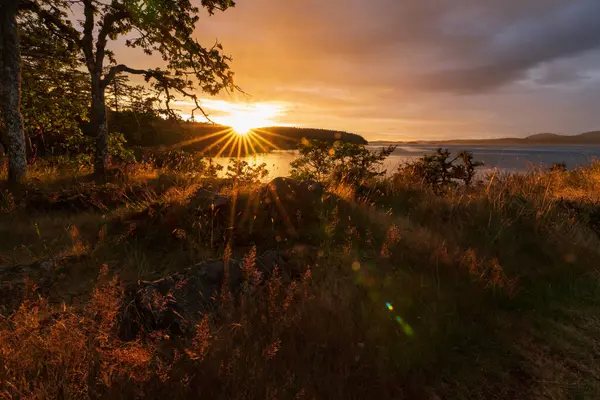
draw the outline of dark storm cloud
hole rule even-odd
[[[485,43],[486,47],[475,52],[475,57],[471,58],[470,65],[448,70],[443,70],[427,75],[419,77],[418,82],[427,88],[460,91],[478,91],[487,90],[523,78],[526,72],[538,65],[600,48],[600,1],[596,0],[570,2],[546,15],[538,16],[531,16],[513,24],[509,24],[501,31],[488,37]],[[559,76],[553,78],[567,78],[564,68]],[[577,72],[571,69],[569,76],[578,78]]]

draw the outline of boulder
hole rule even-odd
[[[27,297],[33,295],[47,297],[60,276],[66,272],[66,268],[71,264],[78,262],[83,256],[70,256],[56,259],[44,259],[28,264],[12,266],[0,266],[0,314],[6,314],[20,306]]]
[[[119,336],[124,340],[135,340],[138,335],[148,332],[159,330],[166,332],[173,336],[184,336],[192,333],[195,326],[206,313],[214,313],[218,311],[214,300],[220,293],[224,283],[226,264],[223,260],[210,260],[198,264],[182,272],[171,275],[155,281],[139,281],[126,287],[119,318],[118,329]],[[256,267],[261,274],[269,276],[276,267],[285,271],[286,261],[283,256],[276,251],[269,251],[256,258]],[[229,274],[229,290],[234,296],[239,293],[244,281],[243,265],[242,261],[233,259],[228,262]]]
[[[231,205],[231,198],[223,196],[218,193],[214,192],[201,188],[195,194],[192,201],[197,206],[199,211],[204,213],[207,212],[217,213],[222,209],[228,209]]]

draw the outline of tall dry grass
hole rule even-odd
[[[395,179],[358,195],[355,188],[337,187],[322,203],[319,220],[301,227],[295,240],[271,230],[272,220],[245,239],[251,243],[236,248],[231,235],[214,234],[214,224],[199,220],[191,195],[206,183],[198,179],[148,171],[97,188],[71,182],[31,183],[52,200],[39,202],[43,208],[59,199],[94,200],[112,190],[106,209],[23,210],[20,194],[5,189],[0,200],[0,232],[13,235],[0,245],[0,251],[11,264],[61,254],[87,257],[87,261],[70,270],[44,300],[37,291],[30,293],[19,309],[0,317],[0,396],[7,398],[274,398],[485,398],[572,397],[574,386],[584,394],[594,393],[598,368],[586,353],[597,354],[597,321],[592,317],[598,309],[600,244],[594,225],[600,186],[600,165],[565,173],[537,171],[524,175],[496,174],[473,186],[434,191],[408,179]],[[224,290],[216,298],[218,313],[203,316],[192,337],[172,337],[158,330],[128,343],[116,335],[123,280],[149,279],[217,254],[224,258],[244,256],[244,283],[239,296]],[[294,279],[280,271],[265,277],[256,268],[256,251],[268,245],[284,249],[296,246],[314,248],[315,255],[294,260],[305,268]],[[99,269],[93,288],[76,302],[60,299]],[[242,195],[231,215],[242,215],[247,205]],[[227,239],[230,246],[212,246],[212,236]],[[68,196],[52,197],[58,191]]]

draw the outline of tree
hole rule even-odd
[[[457,179],[462,179],[467,186],[471,184],[474,177],[476,168],[485,165],[480,161],[475,161],[472,152],[465,150],[458,153],[455,159],[458,159],[462,161],[462,165],[456,166],[457,170],[456,175],[455,173]],[[453,159],[452,163],[455,161]]]
[[[25,142],[22,117],[20,111],[20,79],[21,71],[19,41],[17,19],[19,0],[1,0],[0,5],[0,108],[5,127],[7,139],[8,167],[8,177],[11,182],[21,181],[26,175],[26,165]]]
[[[107,105],[118,114],[121,110],[122,111],[127,108],[127,101],[130,91],[132,87],[129,83],[129,77],[126,75],[120,73],[115,75],[110,86],[106,95]]]
[[[338,141],[334,143],[316,140],[304,141],[299,146],[300,157],[291,162],[292,169],[291,174],[293,178],[301,180],[309,179],[319,182],[324,182],[331,179],[338,183],[342,182],[348,184],[359,185],[383,175],[387,172],[381,169],[382,162],[395,150],[395,146],[384,147],[378,151],[371,151],[361,144]]]
[[[269,173],[266,163],[251,165],[246,160],[238,160],[234,158],[231,158],[227,167],[226,178],[231,180],[234,187],[238,187],[260,183],[258,182],[267,177]]]
[[[335,143],[333,148],[334,152],[333,158],[336,164],[333,174],[334,181],[355,184],[361,184],[385,175],[386,171],[381,169],[383,161],[392,154],[396,147],[394,146],[383,147],[377,151],[370,151],[363,145],[355,144],[341,141]]]
[[[451,185],[455,185],[457,181],[463,181],[466,186],[471,184],[476,172],[476,168],[485,165],[479,161],[475,161],[471,152],[465,150],[458,152],[454,158],[450,158],[450,150],[438,148],[434,154],[429,155],[425,155],[419,159],[408,163],[400,167],[394,178],[407,178],[421,182],[430,186],[435,190],[439,190]]]
[[[170,105],[176,94],[191,98],[196,106],[192,112],[199,110],[205,115],[195,92],[196,88],[213,95],[224,89],[234,89],[233,76],[228,64],[231,59],[222,53],[222,47],[218,42],[211,48],[202,47],[192,36],[198,18],[199,8],[192,6],[190,0],[156,0],[151,2],[130,0],[111,0],[108,4],[98,0],[83,0],[76,2],[64,2],[60,0],[22,0],[28,8],[33,10],[83,55],[91,84],[90,133],[96,137],[95,172],[102,174],[108,166],[108,135],[105,91],[119,73],[124,73],[141,75],[159,91],[164,99],[168,114],[176,116]],[[142,49],[148,55],[159,53],[166,64],[166,68],[137,69],[116,62],[114,55],[107,47],[108,43],[124,35],[128,37],[125,43],[129,47]],[[201,4],[211,15],[217,10],[224,10],[235,5],[233,0],[201,0]],[[84,19],[81,24],[81,31],[75,28],[67,17],[67,11],[75,12],[82,11]],[[105,70],[107,60],[114,64]],[[79,3],[82,10],[73,10]]]
[[[117,75],[107,94],[107,101],[111,111],[108,116],[109,132],[124,132],[128,142],[140,145],[145,144],[144,137],[151,136],[154,130],[154,124],[164,122],[160,115],[160,101],[155,92],[143,85],[133,85],[129,83],[128,75]]]
[[[65,145],[70,137],[83,135],[80,128],[82,121],[86,121],[90,102],[90,91],[87,75],[81,70],[83,66],[78,56],[78,52],[70,48],[67,42],[40,23],[36,15],[30,12],[22,12],[19,16],[22,74],[21,83],[21,112],[23,116],[27,150],[29,160],[35,159],[35,155],[60,154],[65,152]]]
[[[292,166],[291,175],[294,179],[304,180],[308,179],[320,182],[324,182],[328,178],[332,171],[334,166],[334,161],[332,156],[333,148],[333,144],[329,142],[317,140],[309,140],[304,139],[299,145],[298,150],[300,156],[289,164]]]

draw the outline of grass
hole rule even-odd
[[[600,163],[574,171],[549,173],[537,170],[525,175],[497,174],[474,186],[435,191],[400,176],[380,184],[366,196],[357,196],[351,188],[333,188],[314,206],[281,202],[269,209],[258,185],[235,191],[226,182],[143,167],[108,182],[94,182],[84,175],[34,170],[29,181],[19,188],[0,187],[0,264],[3,290],[20,285],[8,302],[3,295],[0,322],[0,397],[5,398],[265,398],[426,398],[595,398],[600,391],[599,250]],[[223,292],[217,299],[219,312],[202,318],[192,337],[176,337],[160,331],[146,332],[133,341],[123,341],[116,332],[124,285],[131,282],[156,279],[210,258],[244,257],[249,276],[256,276],[255,255],[272,248],[294,252],[294,274],[282,270],[259,280],[248,278],[239,297]],[[197,189],[206,188],[236,199],[227,210],[209,211]],[[50,260],[56,261],[42,273],[30,268],[27,280],[13,272],[15,266]]]

